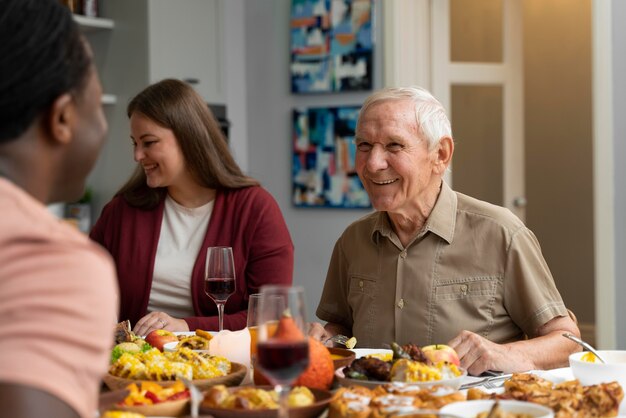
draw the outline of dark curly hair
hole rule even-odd
[[[87,84],[91,58],[85,46],[85,41],[69,10],[56,0],[0,0],[0,144],[17,138],[61,95],[68,92],[80,92]]]

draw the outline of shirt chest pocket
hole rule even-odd
[[[456,279],[451,281],[440,281],[436,284],[435,297],[436,301],[459,301],[465,299],[469,300],[476,299],[490,299],[496,296],[499,283],[498,277],[479,277],[477,278]]]
[[[352,275],[350,278],[349,296],[350,298],[354,297],[359,299],[364,298],[374,298],[378,290],[377,280],[374,278],[361,275]]]

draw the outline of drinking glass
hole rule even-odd
[[[258,340],[255,365],[273,385],[280,397],[279,418],[288,418],[288,413],[287,399],[290,386],[309,365],[309,349],[306,331],[306,309],[303,288],[286,286],[271,285],[262,287],[258,313]],[[287,334],[273,331],[277,326],[279,331],[289,330]]]
[[[235,274],[233,254],[231,247],[208,247],[207,252],[205,274],[205,292],[216,304],[218,309],[219,327],[219,331],[223,331],[223,326],[224,306],[227,300],[236,290]]]
[[[255,357],[256,353],[258,329],[259,303],[261,297],[261,293],[256,293],[249,296],[247,318],[247,327],[249,331],[251,339],[251,344],[250,349],[251,357]]]

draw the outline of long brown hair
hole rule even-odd
[[[192,176],[203,186],[214,189],[235,189],[259,185],[258,181],[243,174],[230,152],[225,139],[214,116],[200,95],[189,85],[179,80],[166,79],[147,87],[132,99],[127,108],[128,117],[137,112],[148,118],[161,126],[172,130],[178,142],[188,169]],[[131,206],[147,209],[154,208],[166,193],[166,188],[151,188],[147,186],[145,172],[139,164],[131,177],[118,192]]]

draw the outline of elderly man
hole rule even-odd
[[[533,233],[508,210],[453,191],[442,179],[451,161],[454,147],[449,121],[441,104],[428,92],[419,87],[384,89],[371,95],[362,106],[356,130],[356,169],[376,211],[349,225],[335,245],[317,315],[320,319],[328,321],[324,329],[318,324],[312,328],[311,335],[323,339],[338,333],[355,336],[360,347],[378,347],[393,341],[423,345],[447,343],[457,351],[463,367],[476,376],[486,370],[520,371],[558,367],[567,364],[568,355],[579,348],[561,336],[565,331],[579,336],[579,330],[566,309]]]
[[[77,200],[83,193],[86,177],[93,166],[106,136],[107,126],[101,103],[102,90],[90,51],[69,11],[56,0],[0,0],[0,214],[0,371],[0,417],[93,418],[96,411],[101,380],[108,367],[117,307],[117,291],[114,266],[107,252],[73,227],[54,218],[45,207],[46,203]]]

